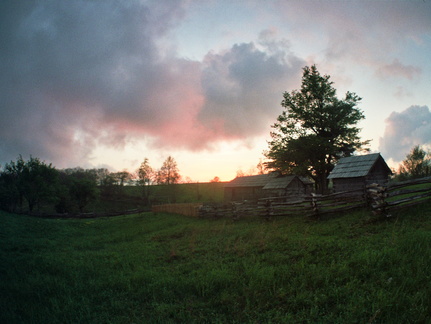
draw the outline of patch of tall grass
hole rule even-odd
[[[321,323],[348,322],[398,322],[425,322],[431,312],[431,296],[429,288],[431,261],[431,220],[430,203],[399,212],[391,219],[375,219],[366,211],[359,211],[318,221],[295,217],[277,218],[268,222],[254,217],[234,222],[228,219],[208,220],[188,218],[175,215],[146,213],[135,215],[86,220],[41,219],[0,213],[0,323],[154,323],[203,322],[224,323],[317,322]]]

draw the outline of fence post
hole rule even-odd
[[[387,217],[388,217],[392,216],[388,213],[386,206],[387,208],[387,204],[386,199],[388,196],[387,192],[387,188],[379,185],[380,184],[375,183],[368,186],[367,187],[367,200],[372,210],[373,214],[378,215],[383,215]]]
[[[313,193],[311,194],[312,198],[311,201],[311,205],[313,213],[314,216],[318,218],[319,217],[318,202],[317,198],[318,196],[319,195]]]
[[[239,217],[238,216],[237,204],[236,203],[232,203],[232,219],[234,220],[238,220]]]
[[[272,201],[269,199],[267,199],[265,203],[266,210],[266,214],[265,218],[268,222],[269,221],[272,214]]]

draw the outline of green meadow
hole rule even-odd
[[[223,203],[224,197],[224,183],[220,182],[213,183],[185,183],[169,185],[153,185],[143,188],[139,186],[126,186],[120,187],[113,197],[100,197],[91,203],[85,208],[85,212],[93,212],[98,213],[122,211],[133,209],[152,209],[143,202],[143,194],[144,190],[148,190],[149,201],[154,205],[172,203],[193,203],[197,202],[216,203]]]
[[[0,212],[0,323],[427,323],[431,313],[431,203],[395,213],[393,218],[375,218],[366,210],[314,220],[297,217],[281,217],[266,221],[258,218],[226,219],[195,219],[176,215],[147,213],[107,218],[77,220],[69,219],[43,219]]]

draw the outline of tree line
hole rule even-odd
[[[411,150],[406,156],[405,160],[402,161],[394,177],[395,181],[403,181],[412,179],[416,179],[431,176],[431,153],[426,151],[424,148],[419,145],[415,145]]]
[[[330,76],[320,74],[315,65],[303,67],[301,89],[283,93],[281,105],[284,109],[273,125],[268,150],[264,152],[267,162],[260,161],[256,169],[259,174],[270,171],[278,171],[284,174],[294,174],[308,177],[314,180],[317,193],[328,193],[328,176],[340,158],[349,156],[358,151],[368,152],[369,140],[363,140],[359,137],[360,129],[356,126],[365,116],[358,106],[362,99],[353,92],[347,92],[342,99],[338,98]],[[150,185],[155,184],[171,185],[179,182],[181,178],[175,159],[170,156],[164,161],[160,169],[156,170],[150,166],[149,161],[146,157],[134,174],[124,171],[111,173],[106,169],[95,169],[85,170],[81,168],[58,170],[51,165],[32,157],[27,162],[20,156],[17,160],[5,165],[0,174],[0,208],[13,211],[22,208],[25,201],[30,212],[39,207],[42,203],[54,205],[57,212],[68,212],[75,209],[82,212],[89,203],[98,197],[112,198],[121,193],[121,188],[128,183],[133,183],[142,187],[142,196],[145,204],[150,204]],[[431,155],[419,146],[415,146],[402,163],[395,177],[398,181],[431,175]],[[237,176],[244,176],[245,172],[239,171]],[[220,178],[216,177],[211,182],[218,182]],[[175,196],[174,186],[171,195]]]
[[[0,209],[12,212],[19,212],[27,210],[29,212],[39,211],[44,208],[49,208],[58,213],[83,213],[87,206],[98,199],[107,200],[114,200],[124,195],[124,185],[137,185],[143,187],[143,205],[150,204],[148,186],[152,184],[171,185],[179,182],[181,178],[175,159],[170,156],[165,160],[161,168],[155,171],[150,165],[147,157],[136,172],[132,173],[125,170],[118,172],[111,172],[105,168],[84,169],[79,167],[60,170],[36,157],[31,157],[26,161],[20,155],[16,160],[6,164],[0,170]]]

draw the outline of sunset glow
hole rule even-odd
[[[256,166],[263,155],[272,125],[282,110],[280,103],[284,92],[299,88],[303,66],[315,64],[322,74],[329,74],[340,97],[349,90],[363,98],[360,107],[367,118],[361,123],[363,139],[371,139],[371,150],[380,154],[395,167],[416,144],[431,146],[431,1],[333,1],[293,0],[289,1],[127,1],[87,1],[3,2],[0,10],[2,25],[1,73],[0,166],[18,157],[38,157],[60,168],[81,166],[85,168],[106,167],[113,171],[127,169],[133,173],[146,156],[153,168],[159,168],[168,155],[175,157],[182,177],[205,183],[217,176],[223,181],[232,180],[238,170],[247,171]]]

